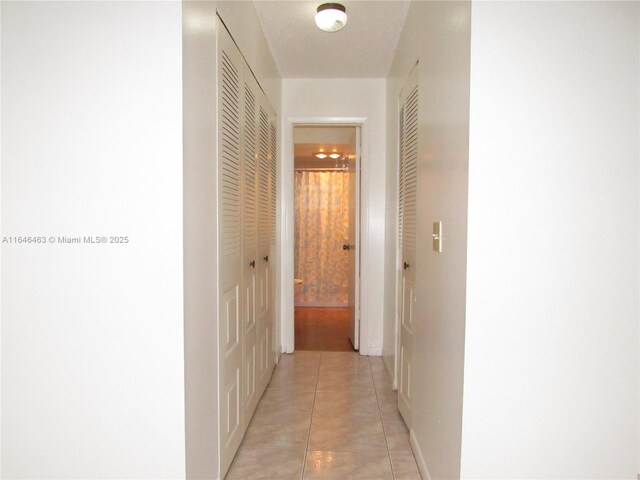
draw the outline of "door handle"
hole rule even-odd
[[[255,268],[255,260],[253,260],[248,264],[253,268]]]
[[[409,267],[410,266],[409,263],[405,262],[404,261],[403,270],[407,270]]]
[[[268,255],[264,257],[263,256],[263,260],[266,262],[270,261],[269,260],[269,256]]]
[[[344,244],[342,247],[343,250],[348,251],[351,249],[351,245],[349,244]]]

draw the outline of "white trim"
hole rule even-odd
[[[402,304],[401,296],[402,294],[402,246],[399,233],[400,229],[399,203],[400,173],[400,159],[401,155],[400,148],[400,124],[399,117],[401,113],[401,107],[400,96],[398,95],[395,115],[397,122],[397,141],[395,146],[396,152],[395,163],[396,177],[393,208],[395,209],[395,241],[396,245],[395,278],[395,293],[394,318],[395,327],[394,332],[395,336],[394,353],[394,360],[392,380],[393,391],[398,389],[398,379],[400,367],[399,361],[400,343],[400,324]]]
[[[356,197],[355,204],[356,213],[355,228],[355,238],[356,252],[354,253],[355,259],[355,265],[354,312],[355,319],[353,345],[354,349],[360,350],[361,338],[360,340],[361,322],[361,311],[360,307],[361,285],[360,279],[361,271],[361,215],[360,210],[362,205],[361,200],[361,185],[362,145],[362,125],[356,126],[356,154],[355,173],[356,171],[355,186]]]
[[[393,390],[397,390],[397,386],[395,384],[395,369],[394,371],[396,361],[395,358],[395,354],[394,357],[394,366],[391,366],[388,361],[388,356],[383,354],[382,358],[384,367],[387,374],[390,379],[392,379],[393,386]]]
[[[423,480],[431,480],[431,479],[425,459],[416,437],[412,428],[410,431],[410,444],[420,472],[421,476]]]
[[[359,352],[363,355],[379,357],[382,357],[383,353],[382,348],[381,346],[375,347],[369,346],[366,353]]]
[[[282,167],[280,171],[280,196],[279,203],[281,207],[280,216],[281,223],[280,264],[281,273],[280,282],[281,299],[280,308],[281,336],[281,351],[285,353],[293,353],[295,341],[294,324],[294,205],[293,198],[294,193],[293,174],[294,169],[293,128],[297,125],[318,125],[351,126],[360,127],[361,137],[361,154],[359,159],[360,185],[359,205],[360,221],[358,230],[360,239],[360,293],[359,306],[356,310],[360,312],[359,319],[360,336],[359,345],[361,355],[380,355],[381,352],[369,352],[369,326],[366,321],[369,309],[367,305],[368,280],[369,280],[367,264],[370,257],[368,245],[368,209],[369,177],[368,161],[370,144],[367,117],[290,117],[283,120],[282,135]]]

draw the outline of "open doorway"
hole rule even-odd
[[[315,126],[294,126],[294,297],[295,349],[300,350],[350,351],[358,350],[359,336],[358,306],[359,296],[359,250],[358,246],[359,202],[359,159],[360,129],[356,126],[313,125]]]

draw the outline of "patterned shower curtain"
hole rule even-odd
[[[295,306],[345,307],[348,305],[348,253],[343,251],[342,245],[348,243],[349,211],[349,172],[323,171],[295,171],[295,278],[301,279],[303,283],[295,287]]]

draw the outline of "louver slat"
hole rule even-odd
[[[243,220],[245,224],[244,235],[243,241],[245,250],[249,252],[255,252],[257,248],[257,231],[255,227],[256,223],[257,203],[255,185],[257,170],[257,166],[256,162],[257,158],[256,146],[257,129],[255,117],[256,113],[256,102],[255,97],[249,87],[245,85],[245,105],[244,116],[245,120],[244,129],[244,177],[245,191],[244,200],[245,204]]]
[[[401,182],[402,188],[402,240],[404,249],[412,258],[415,254],[416,246],[416,204],[417,182],[418,136],[418,90],[416,86],[410,94],[403,109],[401,158],[402,178]]]
[[[237,255],[240,250],[241,229],[240,220],[241,209],[240,196],[240,138],[239,133],[240,129],[238,112],[239,106],[239,84],[238,71],[224,51],[222,54],[221,98],[222,108],[222,126],[220,130],[221,152],[221,181],[222,185],[221,206],[222,215],[221,220],[221,242],[223,255]]]
[[[271,122],[270,129],[270,206],[269,204],[270,214],[271,242],[274,245],[276,241],[276,209],[277,187],[276,179],[277,179],[276,171],[277,167],[276,162],[276,131],[275,120]]]
[[[269,149],[269,121],[267,112],[260,106],[259,117],[259,167],[258,194],[259,254],[262,256],[268,254],[269,248],[269,205],[270,201],[269,186],[269,172],[270,168]]]

